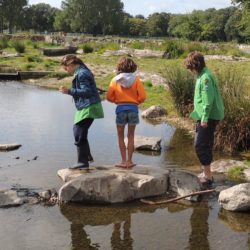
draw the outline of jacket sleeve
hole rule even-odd
[[[206,77],[201,80],[201,95],[203,108],[202,111],[201,121],[203,122],[207,122],[209,117],[209,116],[212,106],[214,99],[214,88],[212,79],[208,77]]]
[[[111,82],[108,89],[106,96],[107,100],[110,102],[115,103],[115,90],[113,81],[111,81]]]
[[[77,78],[77,83],[78,87],[74,88],[70,88],[68,94],[73,96],[74,97],[80,97],[87,98],[91,97],[93,93],[91,85],[93,84],[93,76],[87,71],[85,70],[80,73],[80,74],[76,76]]]
[[[146,93],[142,82],[139,78],[137,81],[137,96],[139,104],[144,102],[146,98]]]

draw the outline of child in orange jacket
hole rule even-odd
[[[133,60],[129,58],[123,57],[119,61],[116,68],[117,72],[117,76],[113,78],[110,84],[107,94],[107,100],[113,103],[117,104],[116,111],[116,119],[117,131],[119,147],[122,159],[120,163],[115,165],[116,167],[127,168],[131,168],[135,166],[132,160],[133,153],[134,149],[134,136],[136,125],[139,124],[138,105],[143,102],[146,98],[146,94],[142,83],[140,79],[136,76],[135,71],[137,70],[137,66]],[[128,140],[127,148],[128,152],[126,155],[126,146],[124,140],[124,132],[126,123],[128,126],[128,132],[127,136]]]

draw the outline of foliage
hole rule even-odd
[[[169,67],[165,69],[162,73],[163,75],[166,79],[168,84],[169,90],[174,102],[175,108],[176,108],[180,115],[185,117],[188,116],[191,111],[193,106],[194,86],[194,76],[192,75],[186,70],[182,67],[176,65],[176,66]]]
[[[129,28],[129,34],[133,36],[145,36],[147,33],[147,26],[146,28],[147,21],[145,19],[137,18],[129,18],[129,24],[128,22]]]
[[[49,32],[54,31],[54,29],[53,25],[55,21],[55,16],[58,11],[57,9],[52,7],[48,4],[42,3],[38,3],[40,4],[32,5],[24,9],[25,21],[23,24],[23,28],[27,30],[32,29],[39,32]]]
[[[19,53],[24,53],[25,51],[25,44],[19,40],[13,40],[11,41],[11,45],[14,49],[15,47],[15,50]]]
[[[62,9],[66,12],[67,20],[69,22],[71,30],[77,32],[81,32],[95,34],[118,34],[121,26],[123,17],[122,13],[123,7],[123,3],[119,0],[101,0],[103,1],[95,0],[77,0],[79,1],[71,0],[65,0],[62,5]],[[56,25],[60,26],[60,22]]]
[[[179,58],[184,52],[183,45],[181,41],[177,40],[168,40],[165,44],[166,46],[165,51],[168,53],[170,53],[170,58]]]
[[[0,11],[1,17],[0,15],[1,21],[1,22],[4,21],[7,23],[9,31],[9,33],[12,33],[13,32],[13,28],[15,25],[18,26],[20,20],[22,20],[22,16],[21,14],[24,7],[25,6],[29,3],[28,2],[27,0],[17,0],[19,1],[13,0],[0,0],[0,7],[1,5]],[[2,30],[2,26],[1,28],[0,32]]]
[[[243,171],[247,168],[246,167],[240,166],[234,166],[236,167],[231,168],[227,173],[228,178],[235,181],[244,181],[245,179]]]
[[[164,36],[168,35],[168,23],[170,18],[169,14],[162,12],[164,13],[155,13],[149,16],[147,22],[147,28],[149,36]]]
[[[3,49],[8,48],[9,44],[8,45],[9,41],[9,38],[5,36],[3,36],[0,40],[0,49]]]
[[[246,81],[244,76],[237,71],[230,68],[226,68],[225,70],[217,73],[217,77],[224,103],[225,109],[225,116],[224,120],[220,122],[216,134],[215,147],[232,152],[240,150],[245,150],[249,149],[250,145],[250,96],[249,87],[245,83]]]
[[[83,51],[86,55],[88,53],[92,53],[94,51],[93,47],[92,47],[88,44],[84,44],[82,48],[83,48]]]

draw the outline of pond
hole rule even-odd
[[[221,211],[215,198],[195,204],[183,203],[155,206],[144,205],[138,202],[106,206],[67,204],[62,206],[46,207],[39,205],[24,205],[20,207],[0,210],[0,241],[5,250],[22,249],[109,249],[215,249],[249,249],[250,245],[249,230],[250,232],[249,214],[237,214]],[[19,143],[23,145],[19,150],[8,152],[0,152],[0,188],[10,188],[14,186],[33,188],[39,190],[44,190],[53,188],[57,189],[63,184],[57,175],[57,170],[71,166],[76,160],[76,151],[73,142],[72,123],[75,109],[71,97],[58,92],[29,86],[14,82],[0,82],[0,143]],[[141,123],[136,129],[136,134],[148,136],[158,136],[162,138],[162,154],[134,153],[134,161],[139,164],[145,164],[163,168],[183,168],[195,171],[199,171],[196,157],[193,150],[193,139],[189,134],[168,124],[150,124],[141,119]],[[111,165],[120,160],[117,142],[114,111],[115,106],[103,100],[105,118],[94,121],[89,133],[90,146],[95,160],[92,166]]]

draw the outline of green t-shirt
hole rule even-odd
[[[90,118],[96,119],[101,118],[105,117],[104,116],[103,110],[101,102],[97,102],[99,103],[91,104],[91,105],[87,107],[82,109],[83,110],[77,110],[75,114],[74,123],[75,124],[83,120],[83,119]]]

